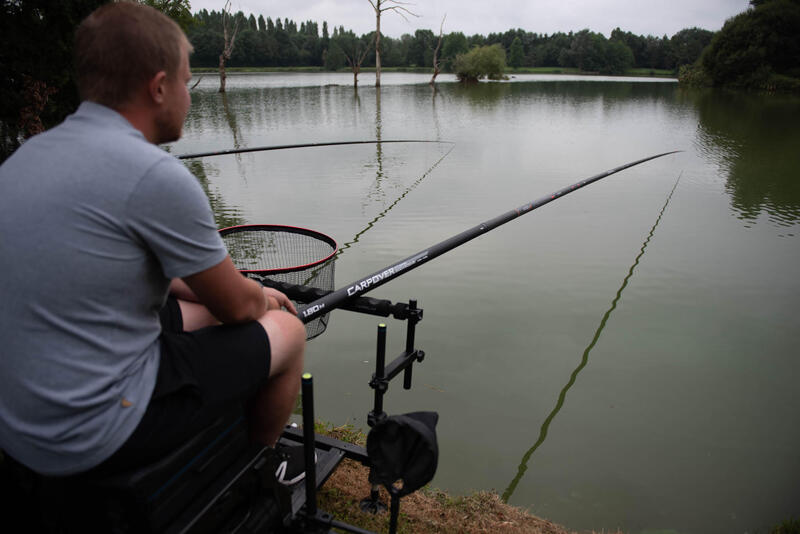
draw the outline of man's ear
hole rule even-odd
[[[151,100],[156,104],[162,104],[164,101],[166,90],[166,84],[167,76],[165,71],[158,71],[151,79],[148,85],[148,90]]]

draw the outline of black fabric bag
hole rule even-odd
[[[438,420],[438,412],[414,412],[402,415],[389,416],[372,428],[367,437],[367,452],[371,463],[370,482],[384,485],[391,492],[401,497],[419,489],[430,481],[435,474],[438,462],[438,447],[435,428]],[[402,479],[402,485],[394,483]]]

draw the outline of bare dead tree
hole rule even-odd
[[[434,71],[431,79],[429,83],[434,88],[436,78],[440,72],[441,68],[438,59],[438,55],[441,48],[442,43],[443,39],[443,27],[446,17],[446,12],[442,20],[440,27],[440,31],[438,39],[438,42],[433,54],[433,67]]]
[[[359,45],[360,41],[355,37],[353,44],[353,49],[352,54],[347,52],[346,50],[343,50],[345,57],[352,70],[354,78],[354,86],[357,90],[358,78],[361,68],[361,66],[371,48],[368,44],[363,51],[359,52]]]
[[[381,72],[380,53],[381,21],[381,16],[384,12],[393,11],[399,14],[407,21],[406,15],[417,17],[419,16],[404,6],[413,5],[409,2],[398,0],[367,0],[374,9],[376,17],[376,29],[374,45],[376,56],[376,87],[380,87],[380,76]]]
[[[229,60],[233,51],[235,41],[239,28],[240,19],[237,17],[232,17],[230,11],[230,0],[226,0],[225,6],[222,12],[222,19],[224,42],[224,47],[222,52],[219,57],[220,86],[219,93],[225,93],[226,87],[226,74],[225,65],[227,60]],[[231,22],[231,18],[235,19],[232,30],[230,28]]]

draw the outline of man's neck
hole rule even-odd
[[[157,144],[157,139],[156,130],[152,113],[147,109],[137,106],[128,105],[120,107],[116,111],[126,118],[135,129],[139,130],[150,143]]]

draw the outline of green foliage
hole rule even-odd
[[[800,78],[800,0],[770,0],[756,3],[754,7],[728,20],[702,55],[702,65],[716,86],[725,86],[768,89],[783,77]]]
[[[780,524],[775,526],[770,530],[770,534],[800,534],[800,519],[790,518],[792,519],[785,520]]]
[[[439,60],[445,71],[454,71],[455,58],[475,47],[499,44],[507,51],[509,63],[516,69],[538,67],[564,67],[609,74],[622,74],[626,68],[643,68],[674,71],[679,65],[693,63],[711,39],[712,32],[695,28],[682,30],[672,37],[637,36],[616,28],[609,39],[588,30],[576,33],[538,34],[515,28],[506,32],[467,36],[460,32],[444,34]],[[246,51],[237,46],[229,66],[268,67],[294,66],[299,67],[317,66],[335,70],[341,67],[340,54],[331,45],[336,34],[347,32],[342,26],[329,31],[327,23],[323,21],[321,38],[316,23],[308,21],[299,24],[288,19],[273,19],[257,16],[255,26],[240,13],[247,31],[254,31],[256,39],[243,38],[254,48]],[[381,36],[381,58],[383,67],[431,67],[433,54],[438,38],[432,30],[422,29],[398,38]],[[187,32],[196,50],[191,62],[194,67],[213,67],[218,63],[219,51],[213,51],[222,34],[219,12],[203,10],[194,15],[196,25]],[[364,65],[373,65],[375,55],[373,50],[367,55]],[[373,32],[359,37],[363,42],[374,36]],[[618,44],[613,41],[626,45],[627,50]],[[345,49],[339,42],[340,51]]]
[[[446,70],[452,70],[453,63],[458,55],[468,52],[469,48],[466,36],[461,32],[453,32],[444,36],[442,45],[441,56],[442,63]]]
[[[576,68],[584,72],[595,72],[604,74],[621,75],[634,66],[634,59],[632,51],[621,38],[612,38],[611,42],[601,34],[595,33],[585,29],[574,36],[568,48],[563,48],[559,54],[559,64],[564,67]]]
[[[696,28],[683,29],[671,37],[670,42],[670,49],[671,59],[675,66],[679,68],[685,65],[690,65],[696,62],[701,55],[703,51],[710,43],[713,37],[714,33],[710,31]]]
[[[618,41],[609,41],[604,45],[605,59],[604,64],[601,71],[608,74],[617,75],[622,75],[629,69],[633,67],[634,61],[633,54],[629,47],[623,43]]]
[[[511,67],[516,68],[521,67],[524,60],[524,51],[522,42],[519,37],[515,37],[511,44],[510,48],[509,57],[509,63]]]
[[[74,31],[82,19],[107,0],[75,0],[68,2],[56,2],[45,0],[3,1],[0,10],[0,33],[3,37],[3,45],[0,49],[0,162],[9,156],[19,145],[22,140],[60,122],[78,107],[79,100],[71,67]]]
[[[191,9],[189,0],[139,0],[139,3],[153,7],[162,12],[177,22],[181,28],[185,31],[195,23],[191,13]]]
[[[692,87],[706,87],[712,85],[712,81],[708,75],[699,63],[692,65],[684,65],[680,67],[678,75],[679,83],[685,85]]]
[[[454,68],[456,75],[461,82],[476,82],[485,77],[492,79],[501,79],[506,66],[505,55],[505,51],[499,43],[488,46],[475,47],[467,53],[457,56],[454,64]]]
[[[410,66],[432,66],[433,55],[438,39],[431,30],[416,30],[412,41],[409,46],[407,56],[407,64]]]

